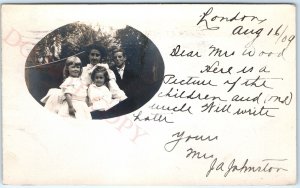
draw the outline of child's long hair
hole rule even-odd
[[[75,64],[80,64],[80,72],[79,76],[81,75],[82,71],[82,64],[80,58],[79,58],[76,56],[71,56],[67,58],[65,64],[63,71],[63,74],[64,80],[69,77],[69,73],[68,69],[70,65]]]
[[[109,81],[109,76],[106,68],[104,67],[100,67],[100,66],[96,68],[95,68],[92,73],[91,76],[92,81],[94,82],[95,77],[96,73],[103,73],[105,78],[105,83],[106,87]]]

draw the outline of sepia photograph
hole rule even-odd
[[[48,34],[35,45],[27,57],[25,69],[25,77],[27,86],[29,91],[36,101],[42,105],[48,110],[61,116],[79,119],[105,119],[127,114],[138,109],[151,99],[161,86],[164,75],[164,63],[161,55],[158,49],[152,41],[142,33],[130,26],[125,26],[125,28],[115,29],[111,27],[102,29],[101,24],[97,23],[93,25],[79,22],[75,22],[61,27]]]

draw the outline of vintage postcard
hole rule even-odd
[[[296,6],[291,4],[88,4],[14,5],[2,5],[1,26],[2,44],[3,182],[9,185],[286,185],[296,184]]]

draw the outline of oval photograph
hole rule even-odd
[[[25,77],[27,86],[29,91],[35,100],[41,104],[45,109],[63,117],[81,119],[104,119],[124,115],[134,111],[141,107],[151,99],[161,86],[164,76],[164,63],[161,55],[158,49],[152,41],[142,33],[132,27],[128,26],[116,29],[110,27],[103,28],[99,23],[95,24],[88,24],[79,22],[66,25],[55,30],[43,38],[35,45],[27,58],[25,66]]]

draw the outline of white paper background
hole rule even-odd
[[[44,110],[32,97],[27,91],[24,79],[24,66],[26,57],[22,56],[18,46],[7,45],[3,44],[3,95],[4,121],[3,125],[4,163],[4,180],[15,183],[54,184],[165,184],[254,184],[283,182],[288,183],[294,181],[296,167],[295,158],[295,103],[285,109],[281,108],[280,113],[288,112],[289,119],[285,114],[278,114],[278,118],[270,119],[257,118],[250,121],[244,117],[227,116],[224,124],[224,117],[214,115],[200,114],[199,109],[193,113],[200,115],[189,116],[179,115],[174,118],[176,125],[165,125],[150,123],[134,122],[134,127],[138,126],[147,132],[147,136],[137,139],[135,143],[129,140],[133,138],[135,129],[126,129],[122,127],[122,122],[129,118],[128,123],[134,118],[129,115],[111,120],[84,122],[76,120],[64,120]],[[202,34],[196,24],[200,14],[210,6],[198,5],[181,6],[171,5],[160,5],[143,5],[136,7],[129,5],[126,12],[120,16],[112,15],[112,11],[121,12],[125,9],[123,5],[111,7],[107,5],[97,6],[93,5],[66,7],[54,5],[46,5],[34,9],[23,7],[12,12],[2,12],[7,15],[2,22],[3,26],[2,36],[10,32],[12,28],[20,32],[31,30],[53,30],[63,25],[77,21],[97,21],[104,25],[125,23],[139,30],[152,40],[160,50],[165,62],[165,73],[173,73],[184,76],[187,72],[191,75],[196,74],[195,68],[201,63],[211,61],[204,58],[199,59],[173,58],[169,56],[172,49],[178,44],[189,49],[197,49],[201,51],[212,44],[219,45],[230,44],[225,47],[235,49],[240,45],[239,40],[233,40],[224,33],[217,32],[212,35]],[[208,165],[206,161],[186,160],[184,150],[178,146],[174,152],[170,153],[165,152],[163,146],[170,139],[172,134],[183,130],[191,134],[219,135],[220,141],[215,143],[201,144],[201,149],[219,156],[230,159],[235,157],[257,159],[277,157],[290,159],[284,164],[290,167],[288,173],[280,174],[248,176],[229,176],[225,182],[223,176],[211,176],[205,180],[201,168]],[[276,22],[295,19],[293,14],[286,14],[292,8],[287,6],[285,11],[282,7],[277,7],[286,17],[278,16],[275,20],[272,12],[276,6],[259,7],[255,6],[234,9],[233,5],[213,5],[222,15],[232,12],[231,7],[236,11],[243,10],[244,14],[250,13],[259,16],[271,18]],[[286,83],[278,88],[278,92],[286,91],[284,87],[295,89],[295,55],[290,48],[288,66],[269,65],[271,70],[285,76]],[[228,63],[239,66],[239,57],[230,59]],[[159,103],[161,99],[154,97],[149,104],[153,101]],[[148,111],[145,104],[143,112]],[[261,60],[255,59],[256,64]]]

